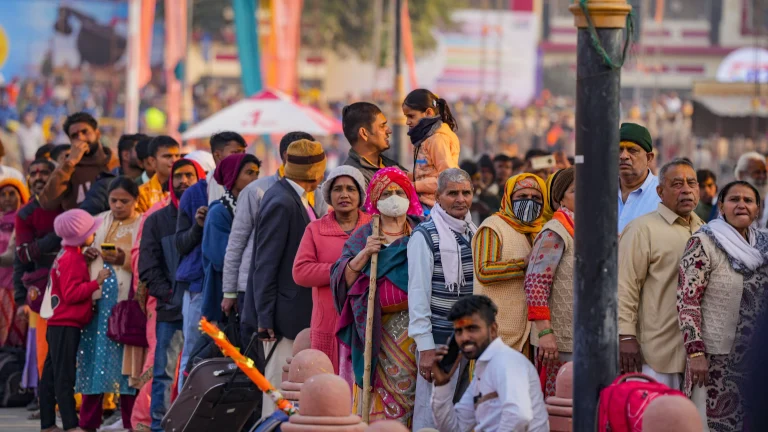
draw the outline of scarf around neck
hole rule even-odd
[[[425,140],[434,134],[441,126],[443,122],[440,116],[436,116],[432,117],[425,117],[420,120],[408,133],[411,141],[414,146],[419,146]]]
[[[469,211],[462,220],[457,219],[450,215],[437,202],[430,213],[439,236],[439,247],[446,287],[450,292],[454,292],[458,288],[459,290],[466,285],[463,269],[460,246],[454,233],[458,235],[467,235],[471,241],[472,238],[477,231],[477,226],[473,223]]]
[[[230,214],[230,216],[234,218],[236,207],[236,199],[233,195],[230,190],[225,189],[224,195],[222,196],[221,201]]]
[[[711,237],[718,247],[724,251],[728,256],[734,268],[737,272],[742,273],[747,269],[750,271],[754,271],[765,264],[768,251],[768,246],[765,241],[758,241],[758,237],[762,237],[763,234],[751,226],[748,229],[748,240],[743,237],[736,229],[724,220],[722,216],[701,227],[701,231]]]
[[[571,237],[575,237],[574,234],[575,225],[574,222],[574,215],[571,211],[566,208],[561,206],[558,210],[554,212],[552,219],[556,220],[562,224],[569,233]]]

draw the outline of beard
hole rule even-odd
[[[173,190],[174,194],[178,200],[180,200],[185,190],[189,188],[185,187],[182,187],[184,188],[174,188]]]
[[[89,145],[89,149],[87,153],[88,155],[92,155],[96,153],[98,150],[99,146],[99,142],[97,139],[96,141],[88,144]]]

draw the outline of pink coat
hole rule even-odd
[[[339,348],[335,333],[336,323],[338,317],[330,288],[331,268],[341,256],[344,245],[350,235],[342,230],[335,217],[335,212],[331,212],[320,219],[310,223],[306,229],[294,261],[293,272],[294,281],[299,285],[306,287],[312,287],[313,309],[311,320],[311,348],[319,350],[327,354],[333,364],[335,373],[339,374]],[[371,216],[358,210],[358,219],[355,230],[371,221]]]

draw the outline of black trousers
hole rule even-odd
[[[251,341],[252,336],[258,331],[241,320],[241,345],[243,353],[253,360],[258,370],[264,374],[265,362],[263,343],[257,340],[252,344],[249,351],[245,352]],[[261,417],[262,407],[262,400],[258,400],[254,412],[247,422],[243,430],[250,430]],[[245,293],[238,291],[237,306],[238,310],[242,312],[245,299]]]
[[[78,427],[78,420],[74,395],[74,390],[76,379],[76,367],[77,355],[81,334],[81,328],[61,326],[48,326],[46,337],[49,349],[44,365],[41,379],[38,386],[40,405],[41,430],[56,426],[56,404],[58,403],[64,431]]]

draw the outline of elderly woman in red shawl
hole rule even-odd
[[[374,307],[372,383],[373,393],[370,409],[370,421],[395,420],[409,428],[412,421],[416,380],[415,342],[408,334],[408,296],[407,244],[414,227],[420,223],[423,212],[413,185],[404,172],[393,166],[378,171],[369,184],[365,209],[368,213],[381,215],[380,233],[373,233],[372,223],[361,226],[346,242],[341,256],[332,269],[331,286],[337,310],[340,314],[337,330],[339,341],[350,349],[355,381],[354,396],[354,410],[361,415],[364,363],[365,329],[370,271],[370,260],[374,253],[379,253],[377,275],[377,302]]]
[[[0,304],[0,347],[6,346],[23,346],[26,341],[26,324],[24,320],[17,317],[14,299],[13,274],[13,261],[15,250],[15,244],[14,229],[17,210],[29,200],[28,188],[17,179],[8,177],[0,180],[0,254]]]

